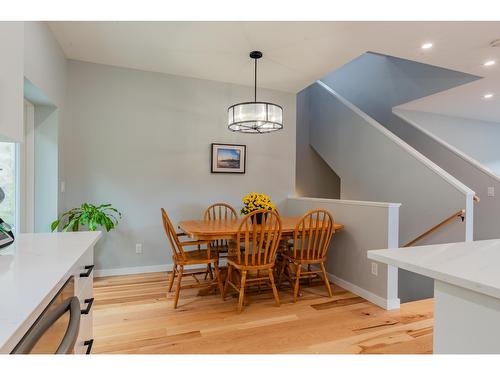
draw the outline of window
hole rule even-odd
[[[5,195],[4,201],[0,203],[0,217],[7,223],[14,227],[16,231],[18,217],[17,202],[17,176],[16,171],[17,165],[16,161],[17,159],[16,144],[8,142],[0,142],[0,187],[3,191]]]

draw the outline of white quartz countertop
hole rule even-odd
[[[55,233],[21,234],[17,236],[14,243],[9,247],[0,250],[0,353],[9,353],[13,348],[12,338],[19,335],[21,330],[27,330],[37,317],[34,313],[44,309],[58,290],[70,276],[71,270],[87,249],[95,244],[102,234],[101,232],[73,232],[69,233]]]
[[[490,240],[444,244],[413,247],[395,249],[375,250],[368,251],[368,258],[383,263],[387,264],[470,290],[500,299],[500,239]]]

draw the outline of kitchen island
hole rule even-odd
[[[87,301],[92,298],[92,292],[93,247],[101,236],[101,232],[72,232],[64,233],[19,234],[11,246],[0,250],[0,353],[10,353],[45,309],[65,283],[73,276],[74,280],[74,293],[80,300],[82,309],[86,309],[88,305]],[[92,340],[92,314],[88,313],[85,318],[80,321],[80,332],[75,347],[76,354],[85,352],[84,343]]]
[[[368,258],[383,263],[407,270],[434,279],[434,340],[433,345],[434,353],[500,353],[500,239],[491,240],[391,249],[368,251]]]

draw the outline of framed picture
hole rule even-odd
[[[211,154],[211,173],[245,173],[246,169],[246,145],[222,144],[212,143]]]

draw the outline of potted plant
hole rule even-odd
[[[275,205],[267,195],[255,192],[252,192],[244,197],[243,200],[244,205],[240,212],[244,215],[246,215],[254,211],[259,210],[267,210],[271,211],[275,209]],[[256,217],[257,224],[260,224],[262,221],[262,214],[257,214]]]
[[[62,231],[78,231],[81,226],[86,226],[89,231],[95,231],[100,226],[106,229],[107,232],[115,228],[122,216],[122,214],[110,204],[102,204],[98,206],[88,203],[83,203],[80,207],[74,208],[65,212],[51,224],[51,230],[55,231],[62,222]]]

